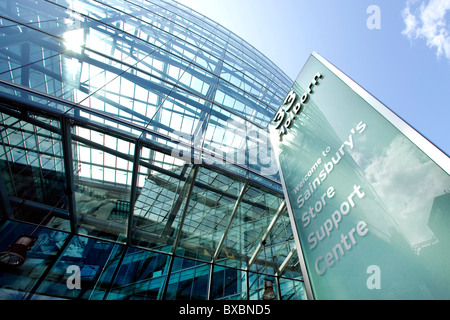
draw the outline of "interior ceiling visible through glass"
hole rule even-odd
[[[55,0],[41,1],[22,0],[1,2],[0,7],[0,132],[1,136],[0,167],[12,208],[9,219],[38,223],[44,214],[29,214],[30,209],[47,212],[56,206],[55,214],[44,225],[57,229],[227,266],[265,273],[299,272],[292,232],[285,207],[277,169],[268,137],[267,126],[289,88],[291,80],[268,60],[237,36],[210,20],[172,1]]]

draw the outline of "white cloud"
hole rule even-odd
[[[428,47],[436,49],[437,56],[445,55],[446,58],[450,60],[450,27],[446,20],[446,14],[450,12],[450,0],[432,0],[426,1],[408,0],[406,6],[402,11],[402,16],[405,24],[405,28],[401,33],[411,40],[418,39],[425,39]]]
[[[389,212],[411,244],[416,244],[431,239],[433,234],[428,227],[428,221],[434,198],[443,194],[445,189],[450,185],[450,178],[426,156],[409,142],[405,137],[399,135],[384,151],[374,158],[364,172],[371,185],[383,201]]]

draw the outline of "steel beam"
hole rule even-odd
[[[76,215],[75,200],[74,172],[73,167],[72,141],[71,134],[71,126],[69,121],[63,117],[61,117],[62,142],[64,170],[66,183],[66,188],[65,192],[68,200],[68,209],[70,221],[71,231],[72,233],[76,234],[78,230],[78,220]]]
[[[140,152],[141,148],[138,140],[135,145],[134,156],[131,186],[130,207],[128,219],[126,241],[129,246],[131,244],[133,229],[133,223],[134,208],[136,200],[137,192],[137,187],[139,168]]]
[[[184,208],[176,237],[173,244],[173,252],[175,253],[179,243],[181,236],[184,223],[189,205],[190,200],[194,186],[197,175],[199,169],[199,165],[194,165],[191,171],[187,180],[186,179],[186,184],[190,183],[188,184],[189,188],[188,191],[186,195],[186,202]],[[179,196],[183,196],[184,192]]]
[[[278,270],[276,274],[276,276],[281,276],[284,272],[289,262],[292,258],[296,252],[296,247],[294,246],[289,253],[285,259],[282,263],[278,268]]]
[[[286,203],[284,200],[279,207],[277,211],[269,225],[266,231],[262,237],[261,241],[258,245],[249,261],[247,267],[248,271],[256,259],[261,249],[264,245],[265,242],[270,234],[278,219],[286,207]]]
[[[235,216],[237,212],[244,195],[247,190],[249,183],[250,182],[246,181],[241,190],[238,198],[236,201],[232,212],[226,228],[218,244],[215,252],[212,258],[212,263],[213,263],[217,260],[226,237],[230,229]]]

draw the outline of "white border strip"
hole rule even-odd
[[[346,84],[383,116],[395,127],[399,130],[439,166],[448,174],[450,175],[450,159],[443,151],[438,148],[393,112],[345,74],[317,53],[314,50],[311,55],[315,58],[331,71]]]

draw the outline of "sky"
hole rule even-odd
[[[177,0],[216,21],[245,40],[280,67],[291,79],[295,80],[312,51],[316,51],[385,105],[445,153],[450,155],[450,0]]]

